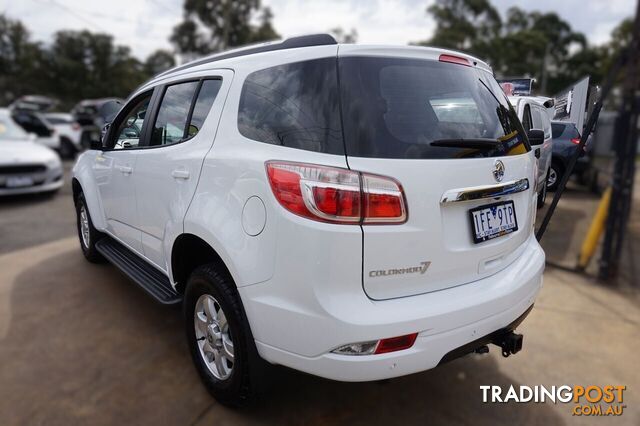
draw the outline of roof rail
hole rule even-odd
[[[196,60],[161,73],[157,77],[163,76],[175,72],[201,65],[215,62],[227,59],[255,54],[265,52],[289,49],[296,48],[338,44],[332,35],[326,34],[313,34],[288,38],[280,42],[273,42],[256,45],[252,47],[251,46],[230,51],[226,53],[222,53]]]

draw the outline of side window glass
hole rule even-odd
[[[532,129],[532,122],[531,111],[529,105],[525,105],[524,110],[523,123],[522,123],[525,130],[526,131],[528,131]]]
[[[240,99],[238,115],[238,127],[240,134],[247,138],[266,143],[311,151],[336,154],[344,154],[339,108],[336,62],[336,58],[325,58],[277,66],[257,71],[248,75],[244,83]]]
[[[176,84],[166,87],[158,112],[156,120],[153,127],[150,145],[154,146],[174,144],[183,141],[187,132],[187,124],[189,113],[195,92],[199,84],[198,80],[184,83]]]
[[[531,128],[538,130],[544,130],[541,113],[540,109],[536,107],[534,107],[532,111],[533,123],[533,127]]]
[[[117,126],[115,141],[112,141],[112,146],[114,150],[128,149],[135,148],[139,146],[142,130],[151,98],[152,92],[149,92],[139,99],[129,111],[121,122],[113,124]]]
[[[219,78],[214,80],[205,80],[201,85],[191,117],[189,125],[187,129],[186,138],[190,138],[196,135],[199,131],[204,123],[207,116],[220,89],[222,82]]]

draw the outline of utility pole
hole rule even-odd
[[[614,142],[615,160],[614,164],[611,201],[606,227],[606,231],[600,263],[599,275],[600,279],[608,279],[616,275],[632,204],[636,155],[638,148],[638,122],[640,115],[640,0],[636,6],[636,13],[627,63],[624,74],[622,103],[620,107],[613,138]]]

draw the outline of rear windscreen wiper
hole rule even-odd
[[[484,139],[480,138],[474,139],[466,139],[460,138],[458,139],[443,139],[435,140],[430,143],[431,146],[440,147],[470,148],[475,149],[480,149],[493,148],[501,145],[504,142],[494,139]]]

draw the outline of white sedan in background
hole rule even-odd
[[[59,152],[62,158],[68,159],[73,157],[82,150],[81,138],[82,136],[82,128],[75,120],[72,114],[68,113],[45,113],[44,118],[49,125],[54,129],[60,140],[60,145]]]
[[[63,184],[63,171],[61,162],[57,153],[43,145],[34,142],[35,136],[27,133],[13,121],[10,110],[0,108],[0,196],[44,192],[54,193],[60,189]]]

